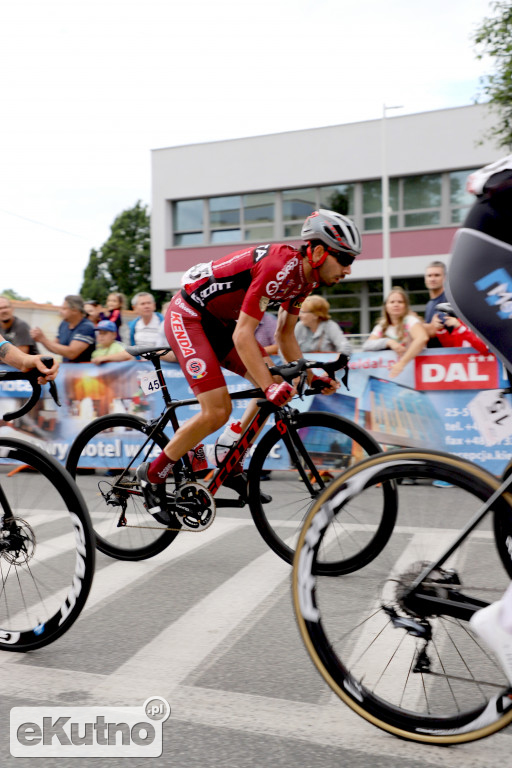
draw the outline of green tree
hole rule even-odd
[[[169,297],[165,291],[152,291],[150,281],[150,219],[147,207],[139,200],[133,208],[123,211],[112,223],[110,236],[99,250],[91,249],[89,262],[84,272],[84,279],[80,290],[81,296],[104,302],[109,292],[121,292],[129,299],[138,291],[148,291],[154,294],[158,306]]]
[[[20,295],[14,290],[9,288],[2,291],[1,296],[5,297],[5,298],[13,300],[28,301],[30,300],[29,297],[25,297]]]
[[[490,5],[494,15],[485,19],[475,32],[474,39],[477,49],[477,59],[488,57],[494,61],[494,72],[481,79],[482,93],[487,97],[492,110],[498,114],[497,123],[489,130],[488,137],[497,140],[499,146],[508,147],[512,146],[512,0],[497,0]]]

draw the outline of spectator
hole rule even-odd
[[[84,300],[84,310],[87,317],[95,326],[102,320],[105,319],[103,308],[100,302],[96,300]]]
[[[91,360],[98,365],[109,362],[117,362],[129,360],[133,360],[133,358],[125,349],[122,343],[116,340],[118,330],[115,322],[108,320],[101,320],[95,328],[97,343],[96,348],[92,354]]]
[[[299,314],[299,320],[295,329],[295,335],[302,352],[337,352],[349,355],[351,351],[351,345],[338,324],[330,319],[329,308],[329,302],[320,295],[308,296],[303,302]]]
[[[131,321],[128,325],[130,333],[130,345],[145,346],[157,346],[159,337],[160,328],[163,317],[161,313],[156,311],[156,307],[154,297],[149,292],[138,292],[132,299],[132,307],[139,317]]]
[[[122,322],[122,310],[125,304],[125,298],[123,294],[114,292],[109,294],[106,301],[106,310],[104,313],[104,319],[112,321],[116,324],[117,332],[116,340],[121,341],[120,329]]]
[[[425,284],[429,292],[430,299],[426,306],[424,316],[424,326],[429,338],[428,345],[429,348],[441,347],[442,343],[437,337],[438,332],[443,329],[443,325],[436,311],[436,304],[448,301],[444,289],[444,284],[446,277],[446,267],[444,263],[440,261],[433,261],[427,266],[424,277]]]
[[[0,328],[3,338],[27,354],[37,354],[38,350],[31,337],[29,325],[24,321],[16,317],[14,314],[11,302],[7,297],[0,297]]]
[[[408,363],[424,348],[428,340],[428,336],[424,325],[416,314],[411,312],[407,294],[402,287],[393,287],[390,292],[383,307],[383,315],[373,330],[369,338],[363,345],[363,351],[390,349],[396,352],[400,359],[390,368],[390,377],[393,378],[400,374]]]
[[[60,313],[63,319],[59,326],[56,340],[50,340],[38,326],[31,330],[31,335],[34,340],[44,345],[49,351],[62,356],[64,362],[89,362],[95,347],[95,329],[93,323],[85,317],[84,302],[79,295],[67,295],[64,300]]]
[[[437,313],[440,322],[442,323],[442,328],[435,336],[443,347],[471,347],[484,354],[488,354],[489,350],[485,343],[472,331],[456,317],[445,315],[441,312]]]
[[[278,345],[275,340],[275,335],[277,327],[277,316],[269,312],[265,312],[255,331],[255,338],[264,349],[267,355],[275,355],[279,353]]]

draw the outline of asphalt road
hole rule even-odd
[[[47,758],[13,757],[9,751],[9,720],[12,707],[49,706],[57,716],[64,706],[141,706],[145,700],[162,696],[172,709],[163,726],[163,751],[161,757],[61,757],[53,763],[59,766],[176,766],[180,768],[240,768],[271,765],[280,768],[300,766],[375,768],[454,766],[468,768],[510,764],[512,730],[483,741],[446,749],[406,743],[378,730],[356,716],[334,697],[310,662],[297,631],[291,603],[289,567],[265,547],[246,510],[221,511],[211,528],[200,534],[182,534],[170,548],[151,560],[137,563],[117,562],[99,554],[95,583],[85,611],[70,631],[51,646],[23,655],[8,653],[0,654],[2,689],[0,708],[1,765],[19,768],[48,763]]]

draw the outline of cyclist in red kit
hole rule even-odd
[[[176,462],[205,438],[226,423],[230,416],[232,405],[221,367],[226,368],[248,379],[263,390],[267,399],[277,405],[285,405],[295,395],[295,388],[285,382],[275,381],[267,366],[272,363],[255,337],[255,331],[267,307],[279,305],[278,323],[275,335],[282,356],[287,362],[303,357],[294,332],[302,300],[320,285],[334,285],[351,273],[351,264],[361,250],[361,239],[358,229],[350,219],[338,213],[321,209],[306,218],[301,234],[306,243],[299,249],[287,244],[272,244],[246,248],[210,263],[200,264],[187,271],[182,280],[182,290],[173,297],[165,317],[165,333],[185,376],[200,404],[202,410],[180,427],[160,455],[154,461],[142,463],[137,471],[149,511],[156,515],[165,510],[165,480]],[[325,376],[323,394],[332,394],[340,383]],[[257,407],[254,401],[248,407],[241,422],[243,430],[250,421]],[[310,379],[316,378],[309,372]]]

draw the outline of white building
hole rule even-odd
[[[383,150],[383,119],[240,139],[159,149],[152,152],[151,276],[154,289],[175,290],[184,271],[194,264],[211,261],[231,251],[239,250],[248,244],[287,240],[299,243],[301,224],[309,212],[319,207],[332,208],[333,195],[345,201],[347,213],[356,221],[363,235],[363,251],[354,264],[351,277],[328,296],[337,318],[349,332],[368,332],[382,305],[383,250],[381,181],[384,153],[390,192],[390,271],[393,283],[405,285],[414,306],[420,310],[427,299],[422,278],[425,266],[435,258],[447,262],[451,241],[473,199],[464,191],[468,173],[496,159],[502,153],[483,137],[492,123],[492,115],[485,104],[386,118],[385,154]]]

